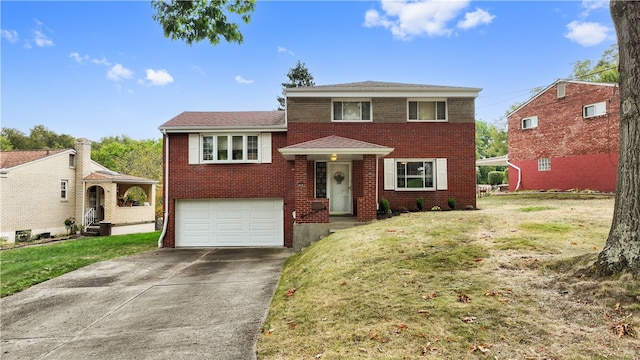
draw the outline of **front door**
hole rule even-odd
[[[352,214],[351,172],[351,162],[330,162],[327,169],[328,174],[327,179],[330,214],[334,215],[347,214]]]

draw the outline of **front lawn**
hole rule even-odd
[[[257,347],[258,359],[464,359],[468,358],[507,359],[592,359],[597,358],[636,359],[640,351],[640,341],[637,337],[640,330],[640,282],[626,275],[605,281],[596,281],[584,269],[593,261],[604,244],[612,218],[613,198],[569,199],[504,196],[494,196],[478,200],[479,211],[432,211],[408,214],[337,232],[287,260]]]
[[[157,248],[158,232],[147,233],[102,237],[83,238],[56,243],[18,248],[0,251],[0,296],[4,297],[23,290],[31,286],[96,262],[152,250]]]

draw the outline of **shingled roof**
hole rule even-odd
[[[479,88],[446,86],[421,84],[413,84],[390,82],[367,81],[357,82],[329,85],[321,85],[302,87],[298,87],[285,89],[288,95],[300,95],[309,93],[346,92],[398,92],[399,94],[408,93],[424,92],[447,93],[452,93],[458,96],[476,96],[483,89]]]
[[[139,183],[154,184],[159,182],[152,179],[148,179],[127,175],[120,174],[112,171],[95,171],[84,177],[83,180],[87,181],[102,182],[127,183],[132,183],[141,184]]]
[[[180,114],[160,126],[160,130],[183,130],[197,128],[246,128],[250,127],[267,128],[276,128],[280,127],[285,128],[285,115],[284,111],[248,111],[226,112],[192,112],[188,111]]]
[[[325,155],[337,153],[342,154],[357,155],[370,154],[382,156],[391,153],[394,149],[385,146],[333,135],[329,136],[300,143],[277,149],[289,160],[296,155]]]
[[[0,152],[0,168],[4,169],[8,169],[34,161],[38,160],[69,150],[62,150],[22,150],[14,151]]]

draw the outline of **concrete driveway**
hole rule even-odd
[[[94,264],[32,287],[23,292],[0,299],[0,359],[255,359],[255,343],[279,279],[284,261],[292,254],[291,249],[275,248],[228,249],[164,249]]]

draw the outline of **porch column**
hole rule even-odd
[[[362,196],[358,198],[357,205],[358,209],[357,213],[358,221],[363,222],[370,221],[376,219],[376,213],[377,209],[376,202],[376,181],[377,177],[376,170],[376,161],[377,163],[376,155],[363,155],[362,185],[363,189]]]
[[[308,184],[307,173],[307,155],[295,155],[294,173],[295,185],[295,192],[294,190],[295,198],[295,209],[296,217],[295,222],[299,222],[298,220],[302,218],[306,211],[306,202],[308,190],[307,189]]]

